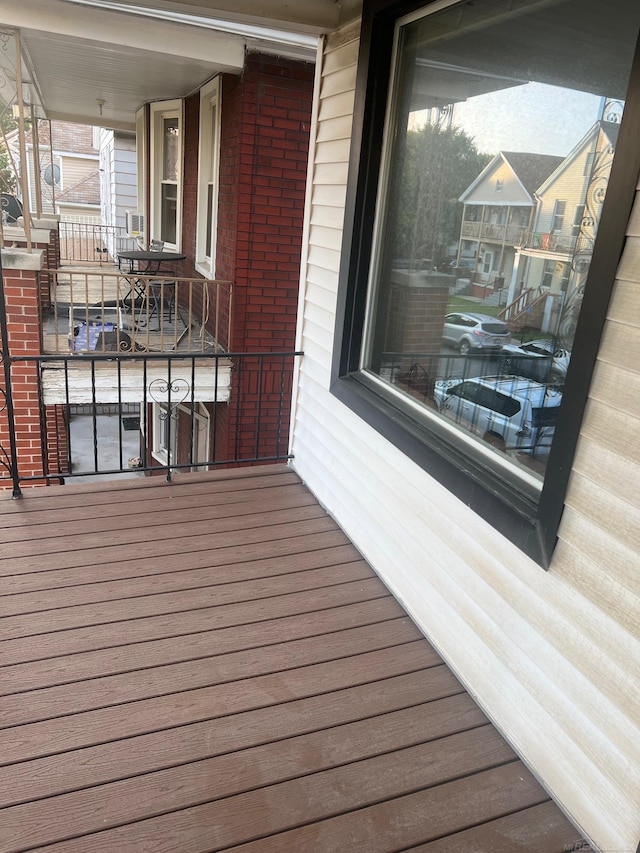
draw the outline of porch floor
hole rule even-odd
[[[171,485],[158,478],[30,489],[19,502],[0,496],[1,538],[0,801],[0,853],[39,849],[59,853],[191,853],[232,849],[241,853],[335,853],[393,851],[515,853],[561,853],[579,841],[579,835],[486,718],[349,541],[289,468],[277,466],[176,477]]]

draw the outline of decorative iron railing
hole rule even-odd
[[[59,231],[60,259],[62,263],[78,262],[101,265],[113,262],[120,252],[139,248],[136,239],[128,235],[125,228],[121,226],[106,225],[90,223],[80,223],[61,220],[59,224]]]
[[[166,273],[150,275],[137,272],[125,273],[114,271],[79,271],[67,269],[43,272],[42,279],[50,289],[46,302],[51,304],[51,314],[43,329],[43,352],[48,353],[68,353],[113,352],[131,353],[152,352],[194,352],[219,351],[228,348],[232,293],[232,285],[228,282],[177,277]]]
[[[247,353],[202,353],[194,355],[142,353],[132,357],[116,352],[82,356],[21,356],[4,359],[5,384],[0,401],[0,488],[13,488],[13,497],[19,497],[23,486],[62,483],[85,477],[141,476],[162,472],[169,481],[174,473],[288,460],[289,413],[295,360],[301,352]]]
[[[512,225],[475,222],[464,220],[462,224],[461,234],[462,238],[481,239],[496,242],[500,242],[514,246],[519,245],[526,233],[526,229],[516,225]]]

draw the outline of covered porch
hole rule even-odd
[[[157,478],[27,490],[17,502],[5,490],[0,498],[3,549],[0,556],[2,623],[0,852],[44,850],[60,853],[159,851],[367,851],[464,851],[556,853],[581,847],[579,836],[335,523],[287,465],[261,467],[175,476],[171,484]]]

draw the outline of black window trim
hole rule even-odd
[[[439,427],[434,418],[421,418],[413,406],[359,370],[378,183],[381,164],[381,143],[387,105],[395,24],[398,19],[421,8],[427,10],[437,0],[364,0],[355,100],[331,376],[331,392],[395,446],[545,569],[550,568],[579,434],[616,273],[624,245],[640,171],[640,51],[638,44],[631,70],[624,113],[591,263],[567,376],[567,383],[542,490],[535,493],[504,465],[482,453],[469,453],[467,441],[456,440],[448,429]]]

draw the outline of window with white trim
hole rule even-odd
[[[177,100],[151,104],[151,157],[152,165],[151,188],[151,221],[150,238],[164,242],[166,248],[180,249],[181,237],[182,176],[182,102]]]
[[[219,78],[215,78],[200,91],[200,121],[197,220],[196,251],[196,269],[203,275],[209,278],[215,277],[218,191],[220,129],[220,93]]]
[[[153,457],[163,465],[171,465],[176,457],[178,426],[178,414],[175,408],[170,409],[166,404],[159,403],[152,406],[153,441],[152,450]]]

